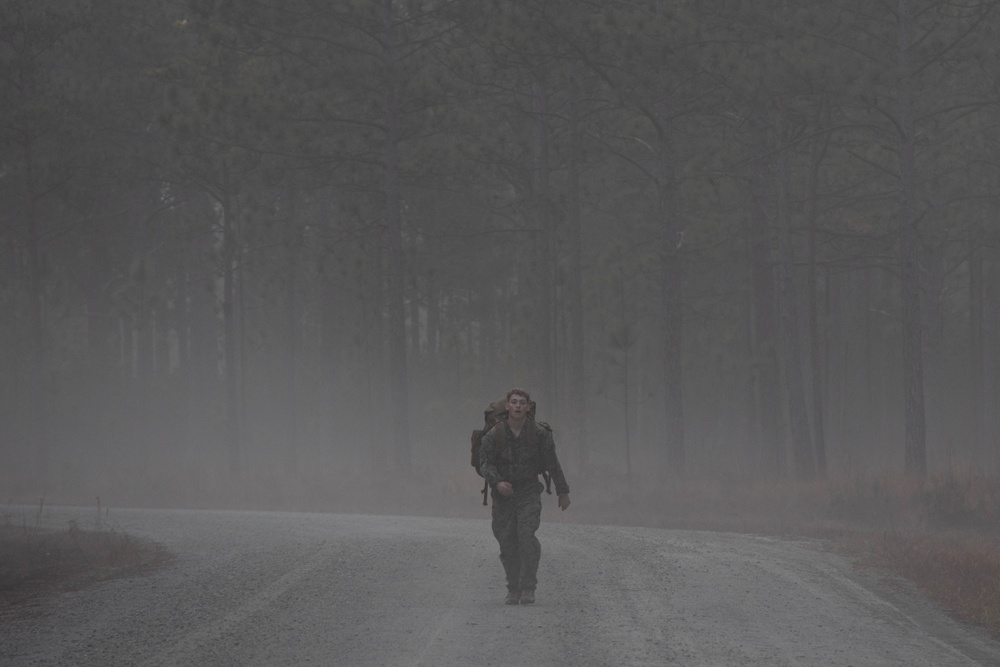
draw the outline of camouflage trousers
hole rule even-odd
[[[541,511],[541,493],[544,487],[538,480],[515,487],[513,496],[503,497],[494,491],[492,495],[492,531],[500,546],[500,558],[505,571],[508,590],[516,590],[535,589],[537,582],[537,571],[541,553],[541,545],[535,534],[540,525]]]

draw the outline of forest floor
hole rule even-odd
[[[671,484],[649,496],[624,490],[601,505],[573,518],[591,522],[761,534],[790,538],[820,539],[862,567],[902,577],[921,587],[935,602],[964,621],[984,628],[1000,638],[1000,482],[970,476],[923,480],[887,479],[825,481],[791,487],[779,485],[746,486],[708,483]],[[170,555],[157,545],[131,537],[106,518],[97,506],[94,525],[81,526],[74,523],[60,531],[41,527],[42,505],[35,510],[0,511],[0,608],[52,592],[77,589],[104,580],[151,571],[170,561]]]

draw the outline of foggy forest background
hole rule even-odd
[[[514,385],[527,388],[552,427],[571,486],[616,483],[652,489],[673,479],[790,480],[968,470],[994,475],[1000,462],[1000,234],[1000,9],[993,0],[648,0],[280,0],[1,0],[0,21],[0,483],[5,499],[209,504],[316,505],[339,492],[411,483],[478,502],[467,447],[486,405]]]

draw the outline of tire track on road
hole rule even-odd
[[[253,594],[238,606],[208,625],[188,633],[172,643],[166,648],[141,664],[151,667],[189,663],[197,657],[204,657],[204,653],[198,649],[209,644],[246,623],[250,617],[265,610],[302,580],[320,568],[323,563],[329,559],[330,555],[321,551],[313,555],[266,586]]]

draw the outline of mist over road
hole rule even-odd
[[[487,520],[278,513],[120,510],[111,515],[128,534],[158,540],[177,556],[176,562],[149,576],[107,582],[88,589],[49,597],[30,610],[7,611],[0,619],[0,663],[15,665],[768,665],[1000,665],[1000,646],[983,633],[959,625],[920,596],[868,574],[855,574],[847,561],[806,543],[733,535],[585,525],[543,520],[538,602],[533,606],[505,606],[501,566]],[[83,526],[91,512],[53,509],[52,526],[62,526],[75,515]]]

